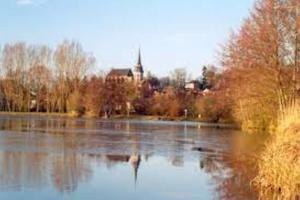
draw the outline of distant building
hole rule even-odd
[[[141,60],[141,51],[139,50],[137,63],[134,67],[133,72],[130,68],[126,68],[112,69],[108,75],[107,74],[106,81],[127,82],[131,82],[133,81],[137,84],[141,84],[143,82],[144,78],[144,72]]]
[[[192,91],[199,90],[200,90],[200,85],[198,81],[194,80],[194,81],[187,82],[185,85],[185,89],[188,90]]]
[[[202,96],[207,96],[213,93],[210,91],[212,90],[206,89],[204,90],[203,90],[202,94],[204,95]]]
[[[134,81],[137,83],[141,83],[144,79],[144,72],[141,60],[141,52],[139,48],[138,59],[136,66],[135,64],[134,71]]]
[[[108,75],[107,74],[106,81],[126,82],[130,82],[134,80],[134,77],[132,72],[131,69],[127,68],[129,69],[112,69]]]

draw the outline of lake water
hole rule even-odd
[[[253,167],[246,154],[236,151],[236,137],[241,134],[236,130],[226,129],[202,128],[196,123],[172,122],[126,121],[110,121],[60,118],[56,117],[18,116],[0,116],[0,199],[17,200],[21,199],[40,200],[58,200],[62,199],[71,200],[108,200],[112,199],[133,200],[171,200],[248,199],[256,199],[255,193],[250,190],[250,181],[253,175],[252,171]]]

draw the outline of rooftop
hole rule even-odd
[[[112,69],[108,75],[109,76],[131,76],[133,75],[131,69],[129,68],[125,68],[127,69]]]

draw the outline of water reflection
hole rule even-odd
[[[26,194],[30,199],[43,194],[51,199],[49,190],[58,194],[52,199],[64,199],[64,194],[74,195],[71,199],[81,199],[87,195],[93,195],[91,199],[97,199],[98,195],[105,196],[109,199],[117,199],[119,194],[126,199],[139,199],[143,197],[147,199],[253,199],[257,198],[250,189],[249,182],[253,173],[249,173],[249,159],[240,159],[241,155],[234,155],[236,151],[232,142],[238,132],[232,130],[204,129],[199,129],[197,124],[190,124],[151,122],[119,121],[115,122],[109,121],[44,117],[26,117],[0,116],[0,198],[4,196],[18,199],[18,192],[26,190]],[[133,188],[128,186],[133,184]],[[146,191],[151,191],[148,195]]]

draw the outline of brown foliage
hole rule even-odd
[[[105,82],[104,89],[104,111],[110,115],[113,114],[126,114],[128,111],[128,103],[132,102],[136,95],[136,90],[135,86],[133,82],[124,82],[108,81],[110,82]]]
[[[86,85],[88,85],[86,87],[84,99],[84,105],[88,114],[92,116],[100,116],[101,113],[103,109],[104,99],[104,81],[102,77],[93,76],[87,81]]]
[[[87,69],[93,65],[94,61],[94,57],[84,51],[78,42],[73,42],[65,41],[58,46],[54,53],[47,46],[35,45],[28,45],[21,42],[13,44],[6,44],[1,54],[2,59],[1,65],[3,73],[1,84],[1,91],[3,96],[1,104],[4,105],[3,110],[20,112],[25,111],[31,111],[64,112],[78,109],[80,102],[80,87],[82,79],[86,73]]]
[[[250,17],[244,23],[240,30],[237,34],[233,34],[229,42],[224,48],[223,63],[226,70],[225,75],[228,81],[227,84],[234,103],[235,116],[238,121],[242,122],[245,128],[258,127],[264,129],[268,128],[275,120],[279,111],[284,109],[293,99],[294,94],[293,91],[293,75],[291,70],[298,61],[291,58],[297,58],[292,54],[299,51],[292,51],[295,47],[295,41],[285,36],[293,34],[288,27],[292,26],[287,18],[292,16],[289,9],[280,9],[283,5],[289,5],[290,1],[282,2],[274,0],[262,0],[257,3]]]

